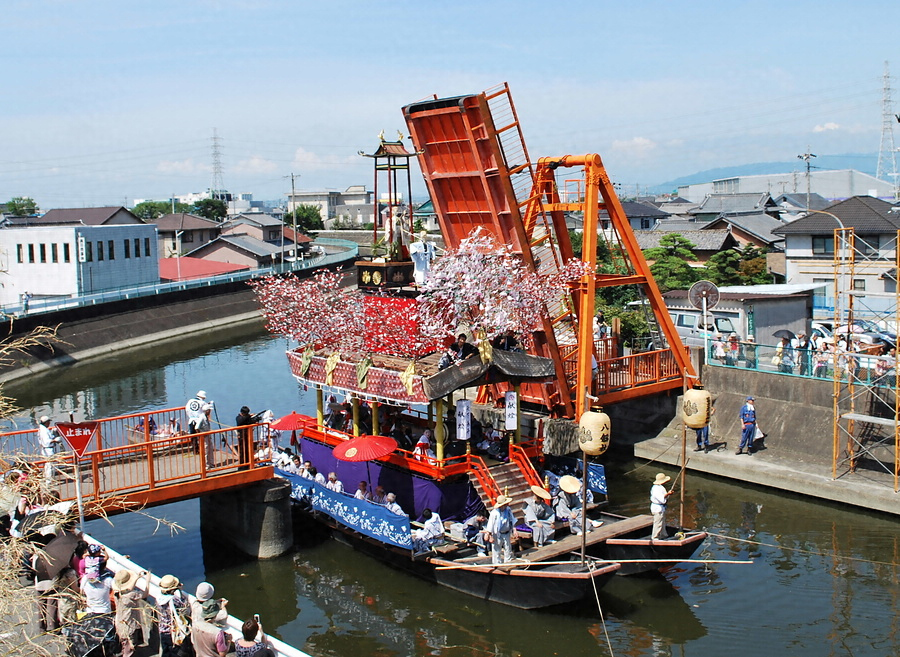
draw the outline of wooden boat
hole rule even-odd
[[[516,560],[495,566],[489,557],[478,556],[476,547],[460,540],[449,538],[425,551],[417,553],[413,550],[408,517],[391,514],[380,505],[330,491],[314,481],[281,471],[276,471],[292,483],[297,510],[302,516],[329,529],[333,537],[386,564],[424,579],[481,599],[524,609],[539,609],[580,601],[605,585],[619,568],[619,564],[591,557],[582,560],[573,543],[564,548],[542,553],[538,550],[524,551]],[[396,522],[389,528],[387,516],[394,516]]]

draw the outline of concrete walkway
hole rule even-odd
[[[689,430],[687,438],[687,470],[709,474],[831,501],[896,515],[900,514],[900,495],[894,492],[893,474],[882,471],[859,469],[854,473],[848,472],[846,466],[840,467],[837,472],[838,478],[833,480],[831,466],[799,461],[796,457],[780,455],[776,448],[763,449],[750,455],[735,455],[736,441],[720,442],[715,450],[708,453],[693,451],[696,445],[694,430]],[[681,467],[681,437],[667,432],[660,436],[644,440],[634,445],[634,455],[639,458]]]

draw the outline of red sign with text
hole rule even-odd
[[[70,423],[59,422],[55,425],[63,437],[78,457],[82,457],[92,439],[93,439],[99,424],[98,422],[92,422]]]

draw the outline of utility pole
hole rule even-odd
[[[296,266],[297,258],[297,221],[295,197],[295,175],[291,172],[291,180],[292,190],[291,201],[294,202],[294,209],[292,213],[293,225],[292,254],[294,258],[294,267]]]
[[[806,206],[807,214],[810,212],[811,180],[811,159],[816,157],[816,155],[810,152],[810,148],[808,145],[806,153],[796,156],[800,159],[806,162],[807,200]]]

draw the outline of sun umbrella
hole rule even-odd
[[[772,334],[773,336],[779,338],[785,338],[791,340],[796,338],[795,334],[791,331],[786,329],[781,329]]]
[[[301,430],[311,425],[314,421],[310,418],[306,416],[298,414],[297,412],[292,412],[292,413],[283,417],[271,424],[271,428],[276,430],[291,431]]]
[[[66,532],[52,539],[41,551],[35,563],[35,571],[38,579],[54,579],[64,568],[68,567],[80,538],[75,534]]]
[[[844,334],[848,333],[852,333],[856,334],[865,332],[864,328],[856,324],[851,325],[844,325],[839,327],[835,329],[834,333],[838,334],[839,333]]]
[[[338,460],[357,462],[371,461],[391,453],[398,447],[398,442],[389,436],[363,435],[337,445],[333,450],[333,454]]]

